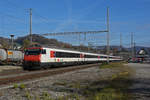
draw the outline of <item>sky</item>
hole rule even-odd
[[[10,34],[14,34],[16,38],[22,36],[29,34],[29,8],[32,8],[32,33],[39,34],[49,33],[56,32],[61,32],[88,31],[93,31],[106,30],[106,17],[107,7],[109,7],[110,23],[110,45],[120,45],[120,34],[122,34],[122,42],[123,46],[130,46],[130,42],[131,34],[132,32],[134,35],[134,40],[136,45],[143,46],[150,46],[150,12],[149,14],[150,6],[150,0],[1,0],[0,7],[0,36],[5,37],[9,37]],[[100,46],[102,45],[106,45],[106,33],[101,33],[97,34],[87,34],[86,36],[82,35],[78,35],[58,36],[48,36],[48,38],[55,38],[62,41],[76,45],[82,44],[87,45],[87,44]]]

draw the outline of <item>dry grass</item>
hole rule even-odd
[[[114,62],[116,63],[112,62],[111,63],[107,64],[109,63],[102,63],[100,66],[101,70],[103,68],[110,68],[123,67],[123,64],[125,63],[121,62]]]

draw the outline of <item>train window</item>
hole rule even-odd
[[[67,58],[72,58],[70,57],[75,58],[79,58],[80,56],[80,54],[74,53],[62,52],[56,52],[56,57]]]
[[[107,56],[103,56],[103,58],[107,58]]]
[[[44,54],[46,54],[46,49],[42,49],[41,53]]]
[[[85,55],[85,58],[97,58],[97,56],[91,55]]]
[[[39,55],[41,52],[41,50],[39,49],[29,49],[25,51],[25,55]]]
[[[107,58],[107,56],[101,56],[101,58]]]

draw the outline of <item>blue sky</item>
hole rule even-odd
[[[120,33],[122,34],[123,42],[123,46],[130,46],[130,35],[132,31],[134,34],[134,39],[137,45],[146,46],[150,46],[150,12],[149,14],[150,6],[150,0],[1,0],[0,7],[0,36],[9,37],[7,36],[14,33],[17,37],[27,35],[29,32],[29,8],[33,8],[33,33],[37,33],[39,34],[51,32],[77,31],[101,30],[106,30],[106,11],[108,6],[110,9],[110,30],[111,38],[110,45],[119,45],[119,41]],[[94,45],[106,45],[106,33],[102,33],[98,34],[92,34],[94,35],[88,34],[85,41],[84,36],[85,35],[81,35],[80,42],[79,41],[79,35],[59,36],[51,36],[51,38],[55,38],[59,40],[77,45],[80,43],[84,44],[88,44],[88,42]]]

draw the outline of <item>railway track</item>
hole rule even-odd
[[[14,73],[9,74],[11,75],[6,75],[0,76],[0,88],[1,90],[2,86],[11,85],[15,83],[25,82],[30,81],[30,82],[40,79],[38,78],[42,78],[50,76],[64,73],[73,71],[78,70],[84,69],[87,68],[94,67],[99,65],[101,64],[90,64],[86,65],[82,65],[67,67],[59,68],[55,68],[46,70],[36,71],[30,71],[28,72],[26,71],[22,73],[19,72],[14,74]]]
[[[4,70],[0,72],[0,78],[3,76],[13,75],[16,74],[27,73],[29,71],[25,71],[22,69],[7,69],[9,70]]]

